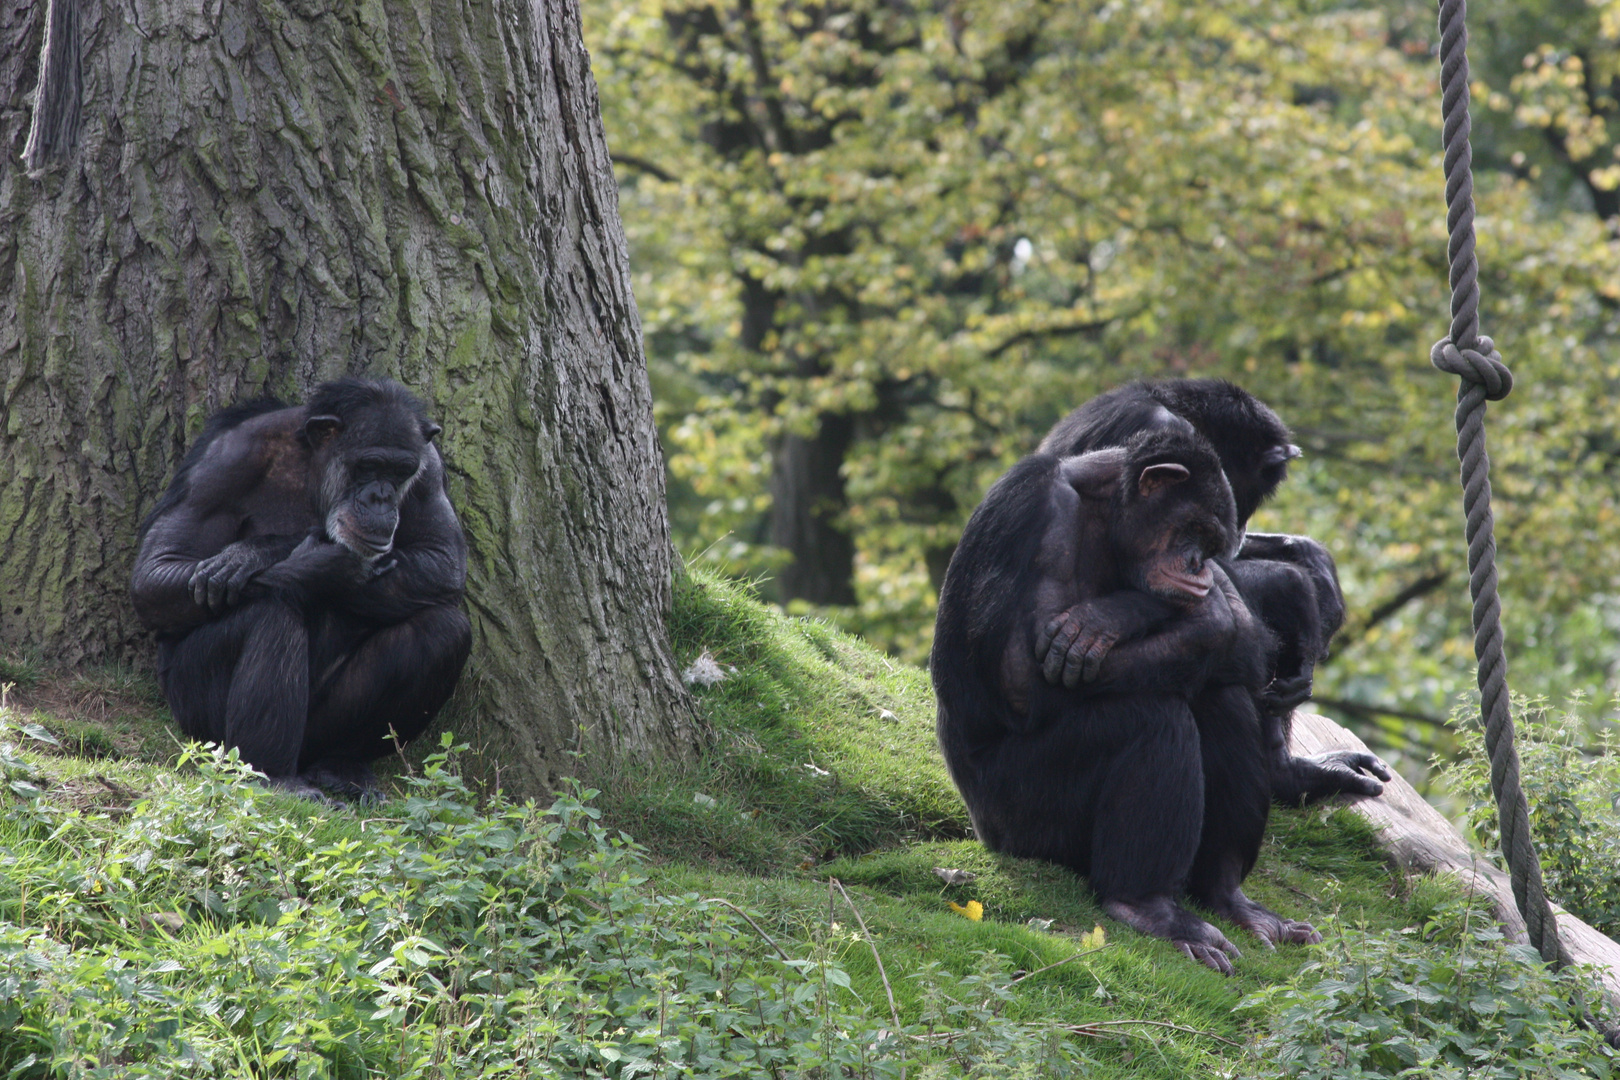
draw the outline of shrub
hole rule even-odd
[[[1539,851],[1547,892],[1567,910],[1611,937],[1620,937],[1620,817],[1620,744],[1608,728],[1596,740],[1579,715],[1580,699],[1576,697],[1565,710],[1552,708],[1543,701],[1515,700],[1516,742],[1521,762],[1521,781],[1529,804],[1531,828]],[[1441,765],[1438,774],[1447,787],[1467,800],[1467,823],[1481,844],[1492,851],[1500,846],[1496,805],[1490,787],[1490,765],[1478,716],[1458,710],[1451,721],[1460,731],[1460,754],[1456,762]]]
[[[1453,899],[1420,927],[1372,935],[1334,921],[1323,925],[1327,940],[1320,959],[1304,968],[1293,983],[1255,992],[1240,1007],[1271,1018],[1268,1031],[1255,1047],[1255,1076],[1310,1080],[1384,1077],[1429,1080],[1514,1080],[1610,1077],[1615,1055],[1599,1034],[1582,1026],[1580,1000],[1597,1000],[1578,972],[1552,973],[1529,946],[1507,945],[1483,908]]]
[[[826,943],[777,941],[726,902],[655,893],[641,873],[644,856],[632,842],[601,827],[590,790],[571,790],[546,810],[495,799],[480,809],[456,771],[446,742],[406,793],[365,822],[312,812],[255,784],[235,755],[190,748],[181,768],[123,816],[43,811],[38,779],[11,748],[0,749],[0,777],[11,786],[0,808],[0,1074],[21,1078],[225,1076],[308,1077],[697,1077],[953,1075],[976,1077],[1074,1075],[1080,1055],[1066,1031],[1004,1019],[1010,981],[1005,957],[991,956],[981,974],[960,980],[930,969],[921,974],[932,1009],[918,1024],[897,1032],[885,1008],[857,1000]]]

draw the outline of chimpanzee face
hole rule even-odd
[[[319,490],[312,493],[323,518],[327,536],[369,562],[384,557],[392,549],[402,504],[428,460],[429,442],[441,429],[423,421],[408,409],[379,401],[344,418],[331,415],[311,416],[304,429],[314,453],[311,477],[319,481]]]
[[[1239,537],[1232,491],[1213,453],[1190,451],[1169,455],[1159,452],[1144,460],[1134,454],[1127,464],[1117,502],[1117,514],[1113,531],[1115,551],[1134,587],[1173,602],[1190,606],[1202,600],[1213,586],[1214,574],[1209,560],[1233,553]]]

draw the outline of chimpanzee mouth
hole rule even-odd
[[[1207,563],[1197,574],[1164,570],[1163,575],[1165,580],[1171,587],[1196,599],[1205,598],[1213,586],[1214,578],[1213,570]]]
[[[350,546],[353,551],[364,560],[373,561],[388,555],[392,549],[392,537],[380,544],[361,538],[354,538]]]

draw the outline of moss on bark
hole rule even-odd
[[[321,379],[357,372],[394,376],[419,390],[443,424],[451,490],[473,543],[469,600],[478,642],[462,713],[513,789],[535,790],[578,766],[563,751],[581,749],[587,770],[645,755],[687,755],[699,736],[665,640],[671,566],[661,464],[612,174],[574,3],[279,0],[193,4],[138,0],[132,5],[82,5],[83,112],[76,144],[31,172],[21,166],[46,16],[45,3],[0,11],[0,118],[0,644],[69,663],[148,653],[126,595],[136,529],[207,413],[255,394],[297,397]]]

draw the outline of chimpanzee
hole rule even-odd
[[[951,774],[966,802],[978,837],[992,850],[1053,861],[1086,875],[1110,914],[1143,932],[1170,940],[1189,956],[1227,974],[1237,950],[1218,930],[1179,905],[1184,892],[1271,943],[1320,940],[1310,925],[1285,919],[1248,900],[1239,887],[1257,857],[1271,803],[1254,695],[1269,673],[1272,642],[1216,559],[1237,549],[1240,537],[1231,489],[1212,446],[1192,431],[1168,428],[1136,434],[1123,446],[1072,456],[1032,454],[994,484],[968,523],[943,581],[930,665],[937,698],[937,734]],[[1071,620],[1087,627],[1087,642],[1054,643]]]
[[[302,407],[268,399],[239,405],[212,416],[143,527],[131,585],[137,614],[158,637],[159,679],[177,724],[187,736],[238,748],[242,758],[281,787],[318,799],[324,788],[347,797],[372,797],[376,786],[369,763],[420,734],[451,694],[471,649],[470,621],[461,608],[467,557],[465,537],[445,492],[443,463],[432,440],[440,431],[417,398],[395,381],[346,378],[320,385]]]
[[[1310,697],[1313,670],[1344,618],[1344,604],[1332,556],[1320,543],[1303,536],[1247,533],[1236,557],[1222,562],[1248,606],[1275,635],[1279,646],[1271,677],[1257,699],[1265,725],[1266,754],[1274,798],[1290,804],[1340,793],[1377,795],[1391,775],[1382,760],[1366,752],[1336,751],[1310,757],[1294,757],[1287,750],[1293,709]],[[1287,463],[1301,454],[1287,429],[1273,411],[1248,392],[1222,379],[1194,379],[1131,383],[1097,397],[1058,422],[1039,446],[1047,454],[1075,454],[1124,443],[1135,433],[1152,430],[1195,430],[1214,446],[1233,491],[1239,528],[1286,478]]]

